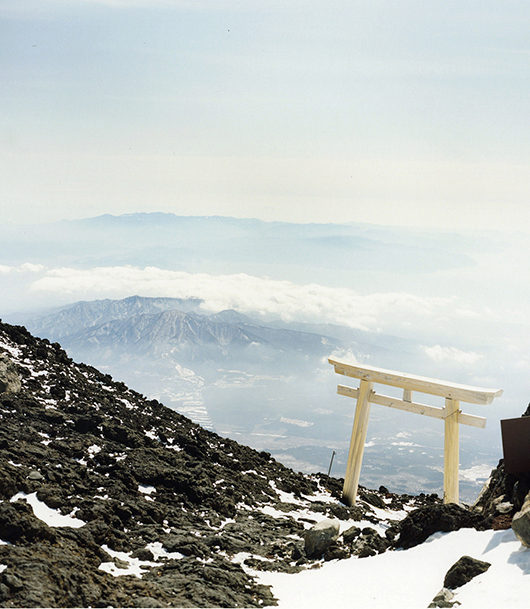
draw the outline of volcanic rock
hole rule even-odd
[[[0,353],[0,393],[18,393],[21,388],[21,382],[20,377],[16,370],[15,366],[11,362],[7,355]]]
[[[465,555],[463,556],[451,566],[446,575],[444,581],[444,587],[446,588],[455,589],[465,584],[478,575],[488,570],[491,564]]]
[[[482,531],[487,527],[482,516],[458,505],[452,504],[436,504],[414,510],[398,525],[399,534],[398,539],[394,542],[394,546],[407,549],[422,543],[432,534],[439,531],[446,532],[458,530],[462,528],[475,528]]]
[[[524,546],[530,547],[530,491],[526,497],[525,501],[520,511],[516,513],[513,517],[511,526],[515,534]]]
[[[304,536],[305,546],[305,552],[308,558],[318,558],[323,554],[338,537],[340,528],[339,522],[335,520],[325,519],[306,531]]]
[[[503,528],[498,526],[498,522],[504,520],[503,516],[507,515],[512,516],[517,512],[521,510],[526,497],[530,490],[530,472],[514,474],[505,471],[503,458],[492,472],[473,507],[478,512],[483,514],[493,528]],[[530,403],[522,416],[523,417],[530,416]]]

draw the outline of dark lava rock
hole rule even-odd
[[[399,531],[399,537],[394,543],[395,547],[408,549],[422,543],[431,535],[436,532],[446,532],[458,530],[462,528],[475,528],[483,531],[487,526],[482,516],[456,504],[433,504],[432,506],[424,507],[412,511],[397,527]]]
[[[385,538],[379,535],[375,530],[370,527],[366,527],[361,531],[359,535],[354,538],[351,544],[351,552],[361,558],[375,555],[384,552],[390,546],[390,542]]]
[[[522,509],[525,498],[530,491],[530,472],[514,474],[506,472],[503,459],[501,459],[496,468],[492,471],[489,479],[485,485],[473,507],[478,512],[488,519],[490,526],[495,527],[495,522],[502,515],[499,511],[498,506],[511,504],[511,508],[508,513],[510,517]],[[524,417],[530,416],[530,403],[522,416]]]
[[[18,393],[21,388],[21,382],[19,374],[7,355],[0,353],[0,393]]]
[[[351,557],[351,551],[349,547],[338,543],[332,543],[328,548],[324,554],[324,560],[326,561],[344,559]]]
[[[515,514],[512,521],[511,526],[515,534],[522,544],[528,548],[530,548],[530,492],[529,492],[523,505],[520,511]]]
[[[326,551],[337,538],[339,534],[339,524],[337,520],[325,519],[306,531],[304,535],[305,549],[306,556],[309,558],[318,558],[323,555]]]
[[[268,587],[263,586],[231,560],[234,554],[244,551],[252,555],[258,569],[292,572],[300,569],[292,564],[295,547],[303,547],[303,524],[288,515],[293,505],[283,504],[276,488],[300,499],[322,489],[320,480],[290,470],[265,453],[256,451],[204,429],[183,416],[117,382],[92,367],[74,363],[58,345],[33,337],[25,328],[0,323],[0,356],[15,385],[0,395],[0,541],[0,564],[8,566],[0,575],[0,605],[16,607],[47,606],[175,606],[180,607],[205,606],[254,607],[276,603]],[[79,528],[49,526],[36,517],[26,500],[10,501],[18,492],[32,493],[49,508],[87,523]],[[98,568],[104,563],[125,565],[134,560],[144,564],[142,577],[127,575],[116,577]],[[350,518],[350,509],[338,503],[321,504],[323,517],[335,510]],[[285,513],[283,518],[274,518],[262,512],[263,504]],[[127,559],[114,558],[112,551],[126,552]],[[177,551],[182,558],[163,554]]]
[[[375,507],[383,509],[387,507],[387,506],[381,496],[373,492],[369,492],[365,490],[360,490],[359,495],[360,499]]]
[[[359,527],[353,526],[343,532],[342,536],[345,544],[351,544],[355,538],[356,538],[361,534],[361,530]]]
[[[526,496],[530,490],[530,473],[512,474],[506,472],[504,466],[504,460],[502,458],[497,466],[492,472],[489,479],[474,505],[474,509],[488,519],[491,524],[494,519],[500,515],[497,506],[501,503],[508,503],[512,505],[509,515],[511,516],[522,508]]]
[[[456,563],[451,566],[446,575],[444,581],[444,587],[446,588],[455,589],[465,584],[478,575],[488,570],[491,564],[465,555],[460,558]]]
[[[35,517],[31,507],[24,501],[20,501],[13,502],[0,502],[0,539],[8,542],[14,544],[26,542],[33,542],[37,540],[46,540],[51,541],[55,540],[55,532],[40,520]]]

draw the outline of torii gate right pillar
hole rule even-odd
[[[445,430],[444,437],[444,503],[459,503],[459,413],[460,415],[459,402],[456,400],[446,398],[445,402],[444,415]]]

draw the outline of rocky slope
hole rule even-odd
[[[149,400],[91,367],[73,362],[58,344],[32,337],[24,328],[0,323],[0,576],[0,604],[5,607],[36,606],[181,606],[263,606],[276,604],[269,588],[256,582],[255,572],[271,570],[294,572],[353,555],[368,556],[395,547],[409,547],[423,541],[431,532],[469,526],[489,526],[483,515],[456,506],[442,507],[435,496],[398,496],[381,487],[378,492],[361,489],[359,505],[348,508],[339,501],[341,482],[322,475],[307,476],[290,470],[270,457],[207,431],[154,400]],[[333,519],[337,534],[316,554],[307,551],[307,529],[327,518]]]

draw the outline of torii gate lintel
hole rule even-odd
[[[460,408],[460,401],[486,405],[502,394],[502,390],[487,389],[464,385],[367,366],[362,366],[329,359],[329,363],[334,366],[335,372],[361,380],[358,389],[339,385],[337,391],[339,395],[355,398],[357,402],[351,438],[342,497],[350,505],[355,504],[363,456],[371,403],[378,404],[444,420],[444,503],[459,503],[458,469],[459,465],[459,425],[463,424],[483,428],[487,422],[485,418],[463,413]],[[445,406],[441,408],[413,402],[412,391],[445,397]],[[403,388],[403,399],[398,399],[376,393],[373,389],[374,383]]]

